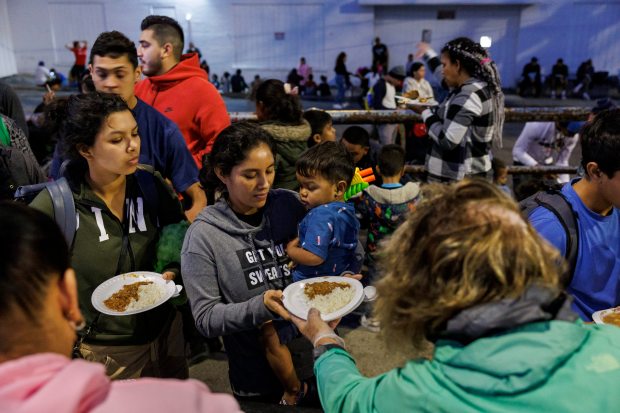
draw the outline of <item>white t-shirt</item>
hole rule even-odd
[[[415,78],[411,77],[406,77],[403,84],[403,94],[411,90],[416,90],[419,92],[419,96],[425,98],[434,98],[434,93],[432,88],[430,84],[426,79],[422,79],[419,81],[415,80]]]
[[[386,85],[386,92],[382,102],[383,107],[390,109],[396,109],[395,96],[395,87],[390,83],[386,81],[385,83]]]

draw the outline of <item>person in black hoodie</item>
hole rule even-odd
[[[305,210],[296,193],[285,189],[272,189],[275,173],[275,150],[272,136],[256,123],[238,122],[223,130],[217,137],[203,173],[203,184],[207,187],[215,186],[223,193],[220,198],[202,211],[187,232],[181,255],[181,266],[186,289],[198,330],[207,337],[222,336],[229,361],[229,377],[233,393],[238,399],[255,399],[277,403],[283,394],[283,388],[268,364],[261,341],[260,326],[280,316],[288,319],[288,313],[281,304],[282,291],[291,281],[290,259],[285,250],[286,244],[297,236],[297,226],[305,214]],[[300,383],[300,389],[306,389],[307,385]]]

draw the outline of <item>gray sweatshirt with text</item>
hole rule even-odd
[[[211,206],[206,207],[188,229],[181,254],[183,278],[198,331],[208,337],[222,336],[229,360],[229,376],[234,393],[241,396],[281,394],[282,389],[266,361],[263,348],[259,341],[260,334],[258,327],[265,322],[273,319],[274,315],[263,304],[263,293],[269,289],[282,289],[292,282],[288,256],[285,251],[286,243],[297,236],[297,225],[306,213],[295,192],[281,189],[270,190],[261,225],[254,227],[238,218],[223,198]]]

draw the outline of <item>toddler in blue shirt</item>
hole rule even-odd
[[[335,142],[327,141],[311,147],[296,162],[296,175],[300,185],[300,199],[309,211],[299,225],[298,237],[290,242],[287,247],[287,255],[297,264],[293,271],[293,280],[298,281],[318,276],[339,275],[346,271],[358,273],[362,264],[356,258],[355,252],[358,240],[359,223],[356,217],[353,205],[344,202],[344,194],[354,176],[355,170],[353,159],[343,146]],[[292,324],[281,320],[275,320],[261,325],[261,340],[264,345],[268,362],[285,389],[280,404],[297,404],[307,395],[310,384],[300,381],[295,372],[289,350],[285,344],[292,339],[297,331]]]
[[[298,281],[314,277],[330,275],[339,275],[346,271],[357,272],[355,254],[358,239],[359,225],[353,205],[344,202],[344,194],[353,178],[355,167],[351,157],[344,147],[335,142],[325,142],[311,148],[300,157],[296,164],[296,173],[300,186],[300,199],[309,211],[299,225],[298,238],[290,242],[287,247],[287,255],[297,264],[293,271],[293,280]]]

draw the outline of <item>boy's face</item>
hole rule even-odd
[[[508,180],[508,169],[506,168],[500,168],[497,173],[496,183],[500,185],[506,185]]]
[[[89,67],[93,82],[97,91],[119,95],[131,106],[134,100],[134,87],[140,76],[140,68],[133,66],[126,54],[115,58],[108,56],[104,56],[94,55],[92,64]]]
[[[355,165],[369,152],[369,147],[365,147],[361,145],[349,143],[346,139],[341,139],[341,143],[345,148],[349,152],[353,158]]]
[[[334,142],[336,141],[336,131],[334,127],[333,126],[332,122],[328,122],[330,123],[326,124],[322,131],[321,136],[321,142],[331,141]]]
[[[296,174],[297,179],[300,184],[300,198],[307,210],[339,199],[339,192],[338,185],[331,182],[317,174],[311,177],[307,177]]]

